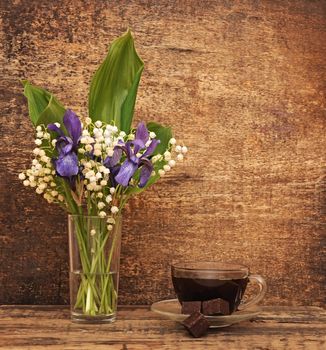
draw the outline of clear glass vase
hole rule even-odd
[[[98,323],[113,322],[116,318],[118,295],[119,265],[120,257],[121,235],[121,216],[115,216],[115,224],[108,224],[106,219],[95,216],[68,215],[69,233],[70,275],[70,293],[71,315],[72,320],[78,322]]]

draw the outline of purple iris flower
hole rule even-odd
[[[153,153],[160,141],[157,138],[152,140],[147,148],[146,144],[149,139],[149,133],[144,123],[139,123],[136,132],[135,138],[133,141],[129,141],[125,143],[121,142],[115,146],[112,157],[107,157],[104,162],[104,165],[110,169],[114,176],[116,182],[124,186],[128,186],[130,180],[137,170],[141,168],[140,174],[139,187],[144,187],[149,179],[153,170],[153,165],[148,157]],[[122,157],[122,153],[125,153],[126,159],[120,167],[118,163]],[[145,152],[139,156],[139,152],[145,149]]]
[[[114,150],[113,155],[112,157],[107,156],[103,163],[110,171],[110,181],[113,187],[116,187],[118,184],[116,180],[115,181],[115,176],[118,174],[121,167],[121,166],[122,165],[118,164],[120,160],[122,155],[122,151],[121,149],[116,147]],[[120,142],[123,144],[124,144],[122,141]]]
[[[48,129],[58,134],[56,146],[58,153],[58,158],[53,160],[58,175],[71,179],[72,177],[77,175],[79,171],[78,162],[78,155],[77,157],[78,146],[82,132],[82,128],[80,120],[74,112],[68,109],[65,113],[63,119],[63,123],[68,133],[68,136],[65,135],[62,129],[58,127],[54,124],[49,124]]]

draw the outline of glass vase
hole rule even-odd
[[[95,216],[68,215],[69,239],[70,271],[70,293],[71,315],[72,320],[77,322],[98,323],[113,322],[116,318],[118,295],[119,265],[120,257],[121,235],[121,216],[116,216],[114,224],[108,224],[106,218],[102,218]]]

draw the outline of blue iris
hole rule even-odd
[[[62,177],[68,178],[70,180],[78,174],[79,170],[77,153],[81,135],[82,133],[82,128],[80,120],[74,112],[68,109],[65,113],[63,119],[63,123],[68,133],[68,136],[66,136],[61,128],[54,124],[49,124],[48,127],[49,130],[57,133],[58,135],[56,144],[56,148],[58,152],[58,157],[53,160],[57,174]]]
[[[129,141],[125,143],[121,142],[115,146],[113,156],[105,158],[104,165],[107,166],[114,174],[114,178],[117,183],[127,187],[130,180],[137,170],[140,168],[140,174],[139,187],[144,187],[149,179],[153,170],[153,165],[148,157],[153,153],[160,142],[158,139],[153,139],[147,148],[146,145],[149,139],[149,133],[144,123],[139,123],[136,132],[135,138],[133,141]],[[120,167],[118,163],[119,163],[123,153],[125,153],[126,159]],[[145,151],[140,155],[139,151]]]

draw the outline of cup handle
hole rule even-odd
[[[249,282],[254,282],[258,284],[259,286],[259,291],[257,295],[250,299],[250,300],[239,305],[238,310],[243,310],[251,306],[258,304],[264,297],[266,293],[267,289],[267,285],[265,280],[262,276],[258,275],[249,275]]]

